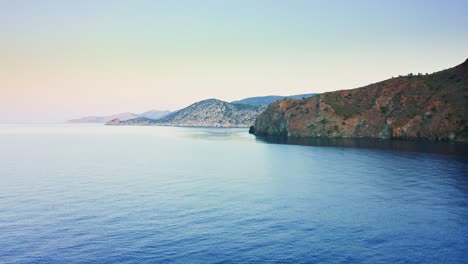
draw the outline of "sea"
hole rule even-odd
[[[468,263],[468,144],[378,140],[261,138],[248,134],[248,129],[160,127],[156,126],[108,126],[96,124],[42,124],[28,125],[4,124],[0,127],[0,263]]]

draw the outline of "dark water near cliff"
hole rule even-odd
[[[468,263],[468,156],[465,145],[347,141],[307,142],[310,146],[275,144],[251,136],[243,129],[218,129],[151,127],[114,127],[90,125],[13,126],[4,124],[0,128],[0,263],[263,263]],[[291,141],[292,144],[307,144]]]

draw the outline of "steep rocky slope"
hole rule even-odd
[[[257,117],[254,128],[251,129],[254,134],[261,135],[307,137],[380,138],[437,140],[450,141],[468,141],[468,60],[462,64],[453,68],[428,75],[411,75],[394,78],[361,88],[324,93],[304,100],[285,100],[270,104],[268,109]]]
[[[170,114],[158,120],[153,120],[146,118],[139,118],[123,121],[116,119],[109,122],[106,124],[113,125],[152,125],[175,126],[191,126],[214,127],[247,127],[253,124],[255,119],[258,114],[265,110],[266,106],[258,106],[236,103],[230,103],[215,99],[208,99],[193,104],[185,108]]]

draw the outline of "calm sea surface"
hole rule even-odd
[[[468,150],[466,145],[378,141],[342,141],[258,140],[244,129],[177,128],[165,127],[117,127],[98,125],[0,125],[0,263],[341,263],[468,263]]]

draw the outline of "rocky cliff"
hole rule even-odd
[[[208,99],[193,104],[185,108],[170,114],[157,120],[153,120],[146,118],[136,118],[125,121],[121,121],[117,119],[111,121],[106,124],[111,125],[150,125],[173,126],[190,126],[213,127],[249,127],[254,123],[256,116],[264,110],[265,110],[266,106],[256,106],[247,104],[235,103],[230,103],[215,99]]]
[[[468,142],[468,60],[462,64],[453,68],[428,75],[410,75],[391,79],[356,89],[324,93],[304,100],[284,100],[270,104],[266,111],[258,116],[252,132],[257,135],[308,137],[347,138],[378,138],[435,140]]]

